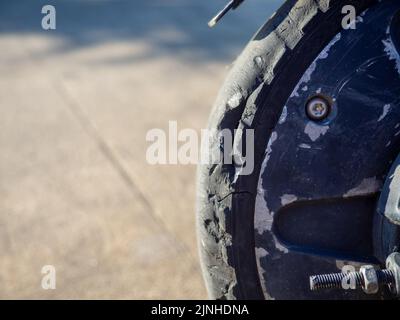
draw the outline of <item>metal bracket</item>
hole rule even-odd
[[[377,209],[378,213],[383,215],[393,223],[400,226],[400,211],[399,207],[400,195],[400,156],[398,156],[391,168],[388,174],[387,178],[383,187],[381,193]]]
[[[398,297],[400,297],[400,253],[399,254],[398,252],[390,254],[386,260],[386,268],[392,272],[394,278],[394,282],[393,283],[389,285],[389,290],[390,289],[392,293]]]

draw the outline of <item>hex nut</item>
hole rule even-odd
[[[379,289],[379,285],[378,278],[376,271],[372,265],[365,265],[360,268],[360,272],[362,275],[364,280],[363,291],[368,294],[373,294],[377,293]]]

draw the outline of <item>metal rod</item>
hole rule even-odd
[[[244,0],[231,0],[219,13],[208,22],[208,26],[210,27],[214,27],[218,22],[226,13],[232,9],[236,9]]]

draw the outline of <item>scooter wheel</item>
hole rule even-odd
[[[385,42],[388,38],[388,24],[400,7],[395,1],[355,0],[334,1],[314,0],[288,0],[260,29],[237,59],[219,93],[209,119],[208,129],[231,132],[236,144],[244,140],[244,132],[249,129],[254,130],[254,167],[251,173],[245,173],[245,161],[228,163],[224,161],[199,165],[197,189],[197,226],[202,270],[210,297],[214,299],[349,299],[382,298],[384,294],[368,296],[357,290],[317,292],[310,291],[309,274],[337,272],[342,265],[364,263],[379,264],[372,250],[372,220],[381,181],[400,149],[400,140],[392,138],[390,146],[385,146],[395,134],[395,127],[400,118],[399,83],[395,60],[385,53]],[[209,158],[219,159],[225,141],[216,135],[202,152]],[[359,17],[357,27],[344,30],[342,8],[349,5],[353,7]],[[379,51],[379,59],[373,60],[374,50]],[[374,124],[369,127],[363,125],[373,118]]]

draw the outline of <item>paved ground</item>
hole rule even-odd
[[[226,68],[264,19],[269,16],[280,1],[251,0],[214,30],[206,28],[206,22],[225,1],[206,0],[64,1],[51,1],[57,9],[57,28],[54,32],[41,30],[41,7],[48,2],[32,0],[6,1],[0,2],[0,298],[205,298],[206,294],[200,274],[196,245],[194,220],[195,166],[151,166],[144,160],[148,144],[145,140],[146,132],[152,128],[167,128],[169,120],[178,120],[178,129],[204,127],[213,100],[226,72]],[[41,267],[49,264],[55,266],[57,275],[56,290],[42,290],[41,285]]]

